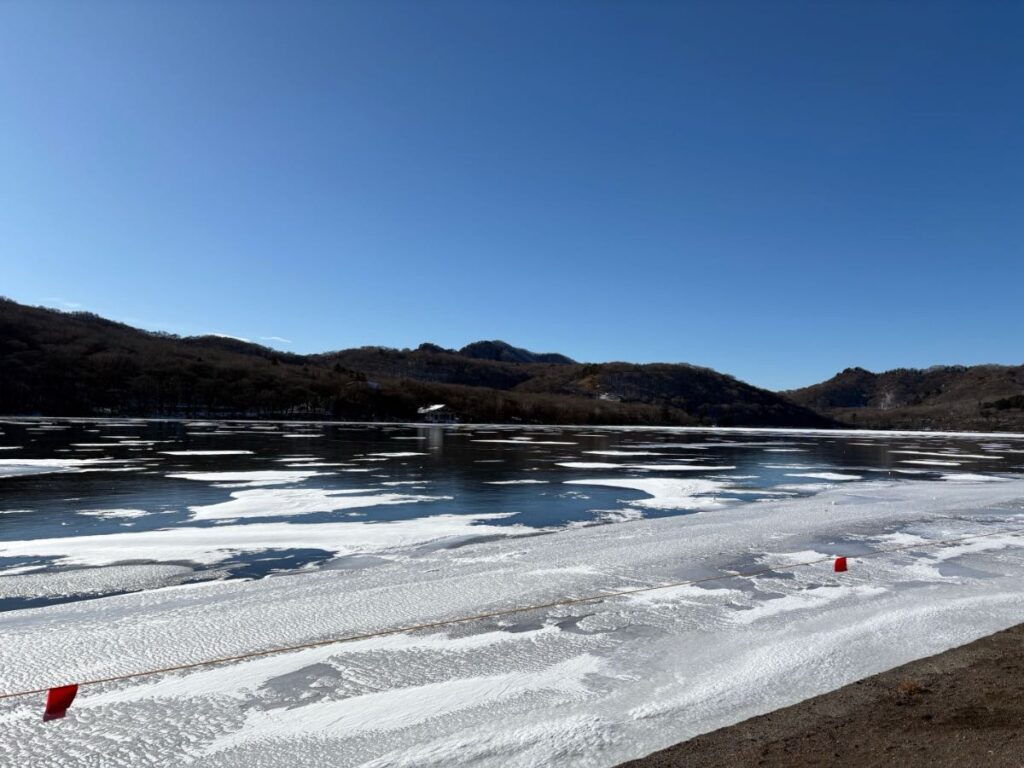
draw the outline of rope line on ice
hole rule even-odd
[[[131,680],[173,672],[183,671],[307,649],[458,625],[486,619],[499,618],[540,610],[588,603],[671,588],[739,578],[748,578],[833,562],[835,572],[843,572],[847,570],[849,560],[861,560],[877,556],[911,550],[939,548],[967,541],[1003,535],[1017,536],[1024,533],[1024,527],[1012,527],[980,534],[973,534],[946,539],[921,542],[876,550],[855,556],[828,556],[807,561],[746,571],[724,572],[718,575],[620,590],[615,590],[589,595],[515,607],[369,632],[331,637],[314,641],[253,651],[81,681],[77,683],[47,686],[4,693],[0,693],[0,700],[49,693],[44,721],[63,717],[80,687]]]

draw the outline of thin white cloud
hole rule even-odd
[[[261,336],[259,340],[277,342],[285,344],[291,344],[294,343],[290,340],[282,337],[276,336]]]

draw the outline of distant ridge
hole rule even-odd
[[[774,394],[713,370],[685,364],[580,363],[558,353],[537,353],[497,340],[474,342],[457,351],[426,343],[410,351],[370,346],[312,355],[288,353],[237,338],[213,334],[191,337],[142,330],[92,314],[26,306],[0,297],[0,413],[55,415],[219,416],[417,421],[419,406],[444,401],[462,421],[548,423],[820,427],[847,425],[868,428],[1024,431],[1024,365],[935,366],[927,369],[897,369],[880,373],[850,367],[823,383]]]
[[[290,354],[244,340],[217,335],[186,337],[144,331],[88,313],[63,312],[0,299],[0,414],[182,416],[418,421],[420,406],[444,402],[460,421],[473,422],[828,427],[834,422],[783,397],[706,368],[682,364],[578,363],[561,354],[532,352],[498,340],[474,342],[457,351],[426,343],[414,350],[365,347],[313,355]]]
[[[988,431],[1024,431],[1024,366],[977,365],[973,366],[935,366],[925,369],[902,368],[876,373],[857,367],[847,368],[825,382],[782,393],[798,403],[844,423],[861,427],[915,429],[954,429]]]

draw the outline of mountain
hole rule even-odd
[[[433,345],[422,345],[415,350],[399,350],[377,347],[365,347],[313,356],[322,364],[342,366],[374,377],[399,379],[487,388],[521,396],[559,396],[603,408],[615,405],[644,405],[658,408],[656,422],[749,425],[827,426],[830,422],[776,394],[752,386],[710,369],[684,364],[579,363],[573,362],[517,363],[465,357],[464,351],[447,350]],[[686,422],[674,421],[684,413]]]
[[[848,368],[825,382],[782,393],[794,401],[838,421],[859,427],[913,429],[946,429],[992,431],[1024,431],[1024,366],[979,365],[975,366],[937,366],[926,369],[897,369],[875,374],[862,368]]]
[[[531,363],[547,363],[563,365],[576,364],[574,360],[563,355],[555,353],[534,353],[522,348],[515,347],[499,340],[492,341],[479,341],[468,345],[459,350],[459,354],[476,359],[506,362]]]
[[[416,421],[419,406],[446,402],[462,421],[497,422],[669,425],[830,426],[832,421],[787,399],[709,369],[686,365],[582,364],[558,354],[538,354],[498,341],[477,342],[457,351],[426,343],[414,350],[365,347],[313,355],[286,353],[242,340],[218,336],[185,337],[144,331],[91,314],[30,307],[0,298],[0,414],[276,417]]]

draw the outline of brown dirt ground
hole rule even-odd
[[[930,768],[1024,768],[1024,624],[968,644],[879,674],[823,695],[689,740],[637,760],[625,763],[619,768],[744,768],[751,766],[774,768],[801,768],[815,766]]]

